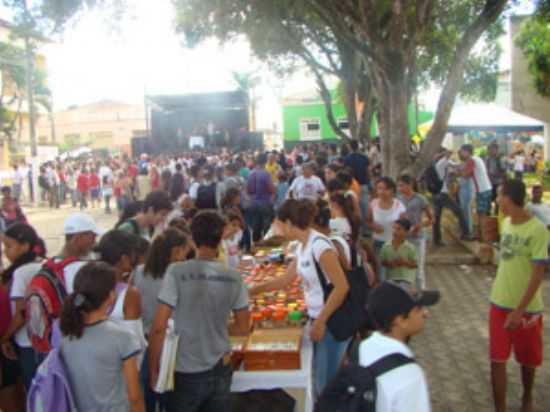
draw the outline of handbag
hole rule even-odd
[[[348,271],[343,270],[349,285],[349,291],[344,301],[333,313],[327,321],[327,327],[337,341],[344,341],[352,337],[362,328],[367,324],[368,318],[366,307],[369,289],[367,276],[363,267],[357,264],[357,254],[355,248],[351,246],[352,268]],[[313,254],[313,259],[323,293],[325,304],[334,288],[333,284],[329,284],[323,271]],[[329,242],[323,238],[317,238],[312,241],[314,242],[318,239]]]

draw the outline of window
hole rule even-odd
[[[300,140],[321,140],[321,130],[320,119],[316,118],[310,119],[300,119]]]
[[[341,118],[337,120],[337,124],[338,126],[346,135],[351,136],[349,123],[348,119],[344,118]]]

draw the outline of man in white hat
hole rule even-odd
[[[59,258],[65,260],[69,258],[76,258],[75,261],[66,265],[63,270],[66,288],[68,294],[73,293],[73,281],[80,268],[91,259],[89,255],[96,243],[96,239],[101,233],[93,217],[84,213],[73,213],[66,218],[64,222],[64,226],[65,244],[60,254]]]

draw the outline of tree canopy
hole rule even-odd
[[[412,1],[402,0],[283,0],[275,2],[268,0],[173,0],[177,10],[177,28],[192,45],[208,36],[214,36],[224,42],[246,35],[256,56],[275,67],[294,67],[299,62],[307,65],[318,81],[322,94],[331,95],[322,88],[324,76],[333,75],[339,78],[349,98],[347,106],[351,125],[355,120],[360,125],[362,116],[353,113],[356,95],[376,96],[378,122],[380,127],[385,173],[395,176],[404,169],[421,170],[444,139],[451,109],[458,93],[470,98],[491,100],[496,91],[497,66],[500,50],[495,40],[502,32],[502,25],[497,22],[508,0],[467,0],[463,1],[423,0]],[[434,82],[443,88],[434,125],[418,159],[411,158],[407,111],[411,98],[418,88]],[[474,48],[483,35],[485,39],[484,47]]]
[[[516,45],[521,49],[527,60],[529,74],[536,90],[539,94],[546,97],[550,97],[550,0],[540,2],[538,12],[522,24],[520,31],[514,40]]]

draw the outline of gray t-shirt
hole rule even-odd
[[[418,224],[422,222],[422,215],[426,209],[429,205],[425,197],[417,193],[415,193],[412,197],[408,198],[401,195],[398,196],[398,199],[402,202],[406,209],[406,214],[408,219],[413,226]],[[414,240],[422,239],[425,237],[425,233],[422,227],[418,235],[409,235],[407,239]]]
[[[173,307],[175,328],[179,338],[178,353],[176,365],[176,371],[184,373],[194,373],[206,371],[214,367],[219,360],[227,353],[231,351],[228,333],[228,320],[232,310],[240,310],[248,308],[248,291],[237,271],[227,268],[222,262],[194,259],[187,261],[173,264],[169,266],[164,278],[159,298],[161,302]]]
[[[142,321],[145,335],[149,334],[154,318],[158,302],[158,298],[161,288],[163,279],[161,278],[156,279],[149,275],[145,275],[144,270],[144,266],[140,265],[135,270],[133,278],[133,284],[139,291],[141,297]]]
[[[127,387],[123,371],[123,362],[128,359],[140,353],[140,344],[133,334],[111,320],[106,320],[86,326],[82,337],[78,339],[63,338],[61,345],[61,352],[67,366],[69,378],[78,411],[95,412],[126,412],[130,411],[127,393]]]

